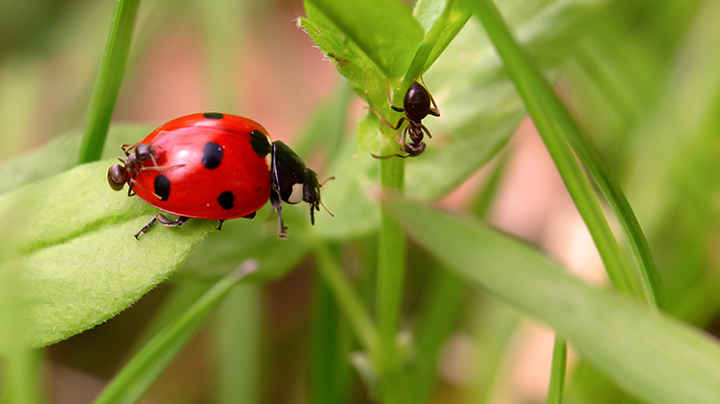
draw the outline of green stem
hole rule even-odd
[[[93,93],[90,109],[87,119],[86,131],[82,140],[79,156],[78,165],[99,160],[101,156],[118,94],[126,66],[137,12],[140,0],[118,0],[114,10],[110,30],[103,55],[100,70]]]
[[[381,381],[382,402],[386,404],[396,402],[402,388],[397,382],[400,368],[400,357],[396,344],[396,339],[400,319],[402,295],[405,273],[405,252],[406,248],[403,230],[397,218],[383,207],[381,211],[381,225],[378,240],[377,306],[379,342],[378,350],[372,356]],[[382,186],[385,191],[402,191],[404,187],[404,160],[399,158],[381,159],[380,173]]]

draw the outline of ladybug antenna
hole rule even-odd
[[[320,211],[320,207],[318,207],[318,205],[322,206],[328,214],[331,217],[335,217],[325,206],[325,205],[319,197],[318,200],[316,204],[315,205],[315,209]],[[323,182],[320,186],[321,188],[327,182],[335,179],[335,178],[334,174],[332,177],[330,177],[324,181]],[[312,214],[312,206],[310,209],[310,213]]]
[[[335,178],[335,176],[332,176],[328,178],[320,184],[320,187],[324,186],[328,181],[336,179]]]
[[[335,217],[334,214],[331,213],[322,202],[322,201],[319,202],[320,204],[323,208],[330,216],[334,218]]]

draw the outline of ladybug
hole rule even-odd
[[[424,85],[414,81],[404,96],[403,104],[403,108],[392,105],[389,89],[386,87],[390,107],[397,112],[404,112],[405,116],[401,118],[395,126],[384,119],[374,110],[373,110],[383,123],[395,130],[399,130],[404,120],[409,123],[404,129],[401,136],[398,140],[405,155],[397,154],[386,156],[377,156],[373,154],[373,157],[382,159],[396,156],[401,158],[414,157],[418,156],[423,153],[426,147],[425,143],[422,141],[424,136],[423,131],[430,139],[432,137],[428,129],[422,124],[422,120],[428,115],[439,117],[440,113],[436,103]],[[409,135],[409,141],[406,143],[406,135]]]
[[[281,141],[272,141],[265,128],[255,121],[239,116],[212,112],[187,115],[163,124],[142,140],[132,145],[121,145],[126,158],[118,157],[122,164],[114,164],[109,168],[107,176],[111,188],[117,191],[122,190],[125,184],[129,185],[128,196],[136,195],[148,203],[162,210],[179,216],[177,220],[170,220],[160,212],[134,236],[147,232],[157,220],[165,226],[181,226],[190,218],[219,220],[218,231],[225,220],[241,217],[252,219],[258,210],[270,200],[273,208],[279,214],[279,237],[284,240],[287,235],[281,212],[282,202],[294,204],[304,201],[310,205],[311,221],[314,225],[314,212],[321,204],[320,191],[321,185],[315,172],[307,167],[299,156]]]

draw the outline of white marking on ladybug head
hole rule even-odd
[[[304,185],[301,183],[300,183],[293,184],[292,189],[291,195],[288,198],[288,203],[292,204],[296,204],[303,201],[304,191]]]
[[[270,170],[272,166],[272,153],[268,153],[265,157],[266,162],[267,164],[268,170]]]

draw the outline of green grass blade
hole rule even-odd
[[[482,289],[547,324],[568,340],[582,357],[601,369],[628,392],[645,401],[655,403],[716,403],[720,393],[720,348],[717,342],[703,333],[618,294],[593,288],[571,275],[566,270],[525,244],[468,218],[458,218],[404,201],[389,201],[385,206],[398,217],[411,237],[473,286]]]
[[[318,268],[323,279],[326,284],[332,292],[337,302],[340,309],[348,321],[362,347],[367,351],[371,351],[377,345],[377,332],[371,320],[351,286],[342,273],[341,266],[337,258],[333,256],[329,248],[324,242],[317,240],[313,245],[315,255],[318,261]]]
[[[504,62],[507,72],[524,101],[527,109],[535,124],[566,186],[591,234],[602,259],[609,277],[618,290],[630,293],[640,299],[646,300],[655,306],[654,293],[644,295],[630,264],[615,238],[603,213],[590,183],[567,142],[571,136],[566,132],[579,129],[553,91],[552,87],[532,61],[515,42],[498,11],[490,0],[476,0],[471,3]]]
[[[96,400],[95,404],[123,403],[127,404],[134,403],[140,400],[145,392],[155,381],[195,333],[204,320],[210,313],[247,274],[255,270],[256,266],[254,262],[247,262],[218,282],[177,320],[164,329],[149,342],[116,376]]]
[[[347,322],[339,314],[339,308],[332,291],[322,277],[316,274],[313,289],[313,314],[311,322],[310,338],[309,395],[309,402],[317,404],[333,404],[351,401],[352,391],[351,375],[352,371],[348,359],[352,347],[350,330]]]
[[[29,404],[39,404],[44,402],[40,380],[40,367],[43,355],[41,350],[20,350],[7,357],[0,365],[4,365],[1,373],[4,377],[4,383],[0,384],[3,387],[0,392],[0,404],[14,404],[18,403]]]
[[[412,396],[408,401],[414,403],[426,403],[435,391],[441,350],[448,337],[452,334],[458,321],[465,302],[467,301],[468,289],[462,279],[454,273],[441,266],[434,264],[429,267],[433,271],[425,294],[424,309],[418,320],[415,335],[415,351],[414,366],[410,374],[410,385],[414,387],[407,392]],[[409,266],[410,271],[414,267]]]
[[[27,184],[54,176],[71,169],[76,166],[82,137],[77,131],[71,131],[57,137],[40,148],[17,156],[4,162],[0,167],[0,195]],[[112,158],[121,154],[120,144],[132,143],[144,137],[153,130],[154,126],[138,125],[121,125],[112,127],[108,134],[108,144],[114,145],[103,152],[102,158]]]
[[[111,26],[101,63],[99,74],[96,83],[87,120],[86,131],[82,141],[78,161],[78,165],[99,160],[103,150],[109,126],[127,62],[137,12],[140,0],[117,0],[112,19]]]
[[[261,288],[256,285],[246,285],[242,284],[233,289],[218,308],[218,314],[215,318],[215,359],[217,371],[215,384],[217,395],[215,400],[216,404],[233,404],[238,403],[251,404],[260,402],[260,388],[261,324]]]
[[[395,90],[396,95],[393,104],[400,105],[407,90],[417,78],[421,76],[424,71],[428,69],[459,32],[472,15],[472,13],[468,8],[459,6],[462,2],[454,0],[449,0],[444,5],[443,11],[434,21],[432,26],[425,36],[423,41],[418,48],[400,87]],[[429,19],[422,10],[428,10],[427,5],[417,3],[416,8],[415,18]],[[432,11],[426,14],[433,15]]]
[[[562,404],[563,398],[567,360],[567,342],[564,338],[560,338],[556,336],[554,346],[552,362],[551,378],[548,390],[547,404]]]

